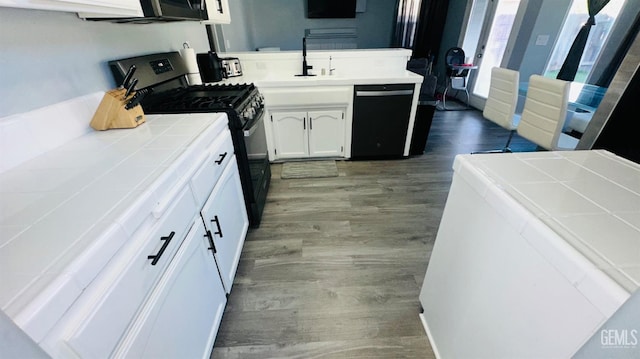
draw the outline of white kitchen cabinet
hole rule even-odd
[[[88,12],[102,15],[136,17],[143,15],[141,4],[139,0],[112,0],[108,1],[104,0],[0,0],[0,6],[8,7],[47,10],[69,12]]]
[[[344,124],[345,110],[341,109],[324,110],[300,112],[296,111],[281,111],[271,113],[273,140],[276,159],[319,157],[338,157],[344,154],[344,134],[345,128]]]
[[[331,157],[342,156],[344,149],[344,126],[345,110],[328,110],[326,111],[318,111],[308,112],[309,128],[309,153],[310,157]]]
[[[198,217],[161,281],[156,288],[125,339],[114,355],[117,358],[208,358],[226,305],[226,296],[212,254],[208,249],[208,243],[204,227]]]
[[[12,240],[24,251],[6,252],[7,246],[0,248],[0,255],[27,258],[41,246],[48,245],[43,260],[51,259],[42,278],[36,273],[20,287],[0,286],[1,298],[20,298],[19,305],[4,304],[5,311],[51,358],[168,357],[209,357],[226,303],[226,292],[218,267],[225,270],[225,282],[232,283],[248,227],[248,220],[226,114],[189,114],[185,115],[149,115],[144,126],[120,132],[95,131],[47,153],[46,160],[37,158],[28,166],[50,168],[50,163],[71,163],[72,154],[84,152],[86,145],[119,143],[102,149],[111,160],[98,167],[95,180],[73,195],[68,206],[45,216],[48,221],[33,234],[29,228]],[[18,283],[25,275],[23,268],[3,260],[3,277],[6,283]],[[211,240],[202,219],[201,211],[206,204],[217,221]],[[219,256],[212,254],[213,240]],[[27,183],[19,175],[15,183]],[[0,177],[5,182],[15,174]],[[80,170],[86,165],[74,161]],[[96,164],[94,157],[86,163]]]
[[[185,187],[171,202],[170,208],[148,229],[144,226],[137,233],[85,291],[68,313],[61,326],[61,342],[60,350],[71,350],[81,357],[99,357],[112,352],[118,343],[124,331],[140,308],[145,299],[161,277],[180,245],[196,212],[192,194]]]
[[[308,137],[306,127],[306,112],[274,112],[271,115],[274,148],[276,159],[297,158],[303,158],[308,157]]]
[[[208,18],[204,20],[203,23],[210,24],[229,24],[231,21],[228,0],[206,0],[206,16]]]
[[[214,250],[214,255],[226,293],[230,293],[248,228],[248,216],[243,198],[243,194],[235,157],[234,155],[221,176],[201,212],[202,219],[206,228],[206,233]]]

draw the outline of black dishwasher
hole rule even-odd
[[[382,159],[403,157],[407,135],[414,89],[415,84],[387,84],[383,85],[354,85],[354,97],[351,154],[351,159]]]

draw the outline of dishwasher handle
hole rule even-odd
[[[356,91],[356,97],[370,97],[377,96],[375,97],[384,96],[392,96],[411,95],[413,94],[413,90],[391,90],[389,91]]]

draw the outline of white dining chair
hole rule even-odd
[[[517,129],[517,134],[547,150],[574,150],[580,140],[561,132],[566,118],[569,93],[569,82],[537,75],[530,75],[524,106]]]
[[[502,149],[483,151],[472,152],[474,153],[496,153],[511,152],[509,146],[518,124],[519,118],[515,115],[518,98],[519,72],[515,70],[497,67],[493,67],[491,71],[490,85],[488,95],[483,112],[483,117],[510,131],[510,133],[506,143]]]

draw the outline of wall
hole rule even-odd
[[[106,61],[120,58],[158,52],[179,50],[185,40],[198,51],[207,51],[209,47],[204,25],[196,22],[189,22],[154,24],[118,24],[80,20],[75,13],[6,8],[0,9],[0,47],[2,51],[0,58],[0,118],[13,114],[24,112],[69,99],[98,91],[105,91],[115,86]]]
[[[535,24],[531,30],[530,35],[527,39],[523,37],[522,42],[528,41],[526,46],[526,50],[522,56],[522,62],[516,68],[520,70],[520,78],[524,80],[529,78],[533,74],[544,74],[547,61],[550,56],[565,17],[567,10],[571,3],[571,0],[560,0],[558,1],[543,1],[537,15]],[[536,45],[536,40],[539,35],[549,35],[549,40],[546,46]]]
[[[232,0],[230,2],[238,2],[242,5],[232,5],[231,9],[232,19],[232,24],[222,26],[226,39],[232,42],[227,46],[226,51],[251,51],[261,47],[279,47],[283,50],[300,50],[302,46],[302,38],[307,28],[332,28],[353,27],[357,28],[357,48],[385,48],[390,47],[394,29],[397,2],[393,0],[367,0],[365,12],[357,13],[355,19],[306,19],[306,0],[288,0],[284,1],[280,0]],[[243,8],[245,16],[241,19],[237,19],[233,11],[234,7]],[[247,31],[248,28],[249,34],[248,38],[236,37],[238,33]]]
[[[231,24],[220,25],[216,25],[216,33],[222,38],[225,43],[216,48],[219,52],[240,51],[254,50],[256,47],[253,42],[252,33],[251,29],[255,27],[252,21],[251,12],[251,7],[248,0],[229,0],[230,13],[232,18]]]

